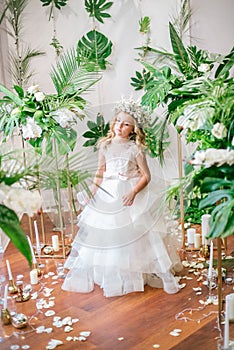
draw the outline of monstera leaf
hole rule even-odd
[[[95,17],[99,22],[104,23],[103,20],[103,18],[109,18],[111,17],[110,14],[109,14],[105,12],[104,11],[110,8],[113,4],[113,2],[108,2],[105,0],[85,0],[85,7],[90,16],[91,17]]]
[[[89,31],[87,35],[82,37],[79,41],[77,45],[77,53],[78,63],[89,71],[95,71],[99,68],[105,71],[107,63],[106,58],[111,54],[112,48],[112,42],[108,40],[106,36],[95,30]]]

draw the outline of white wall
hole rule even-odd
[[[168,25],[169,20],[179,7],[180,0],[115,0],[109,11],[111,18],[105,20],[103,24],[97,22],[97,29],[107,36],[113,43],[113,51],[108,60],[112,63],[104,73],[101,81],[86,98],[94,105],[107,104],[117,100],[123,95],[136,95],[130,84],[130,77],[134,76],[136,70],[142,71],[142,66],[135,59],[139,56],[135,48],[142,45],[145,39],[139,32],[139,18],[149,16],[151,20],[151,46],[170,49]],[[191,43],[213,52],[228,53],[233,43],[233,26],[234,0],[190,0],[193,11],[191,31],[192,37],[197,39]],[[32,48],[36,48],[46,52],[46,56],[33,59],[32,64],[36,74],[32,81],[38,83],[46,93],[53,93],[54,89],[49,74],[52,66],[56,60],[55,50],[50,44],[53,34],[53,21],[48,22],[49,7],[42,7],[42,3],[38,0],[30,0],[24,14],[24,42],[29,44]],[[56,23],[57,37],[65,50],[75,47],[81,37],[93,28],[93,23],[84,7],[84,1],[70,0],[66,6],[60,10],[56,10]]]

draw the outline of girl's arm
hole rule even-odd
[[[136,159],[139,170],[141,174],[141,176],[139,180],[133,188],[133,189],[123,196],[123,205],[127,206],[132,205],[136,195],[144,188],[145,188],[150,181],[151,180],[151,176],[150,172],[145,155],[144,153],[140,153],[137,157]]]
[[[96,195],[95,194],[102,182],[103,178],[103,173],[104,173],[106,169],[106,165],[105,158],[102,152],[99,152],[98,163],[97,169],[93,182],[92,195]]]

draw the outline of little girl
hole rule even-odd
[[[162,194],[157,189],[157,183],[153,183],[146,159],[144,143],[145,136],[143,128],[149,120],[149,113],[138,103],[131,100],[123,101],[116,105],[114,118],[111,123],[108,135],[99,142],[99,156],[98,167],[92,191],[93,197],[84,208],[79,218],[79,231],[73,242],[71,252],[64,266],[70,270],[62,286],[64,290],[86,293],[91,292],[96,284],[102,288],[106,297],[120,296],[131,292],[144,291],[144,284],[149,280],[151,286],[162,287],[168,293],[175,293],[179,292],[179,286],[171,271],[173,263],[170,258],[164,240],[166,233],[164,218],[160,209],[162,201]]]

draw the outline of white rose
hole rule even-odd
[[[33,85],[31,86],[27,89],[27,92],[30,94],[34,94],[40,91],[39,88],[39,86],[37,85]]]
[[[203,63],[199,65],[198,70],[198,71],[203,73],[211,71],[210,70],[210,65],[205,63]]]
[[[45,99],[45,96],[43,92],[39,91],[34,94],[36,101],[41,102]]]
[[[41,128],[34,120],[34,119],[29,117],[28,119],[27,117],[27,124],[22,126],[22,132],[23,138],[27,140],[28,139],[36,138],[40,137],[42,133],[42,129]]]
[[[212,133],[216,138],[221,139],[225,138],[227,135],[227,130],[224,124],[220,123],[216,123],[213,127],[212,129]]]

